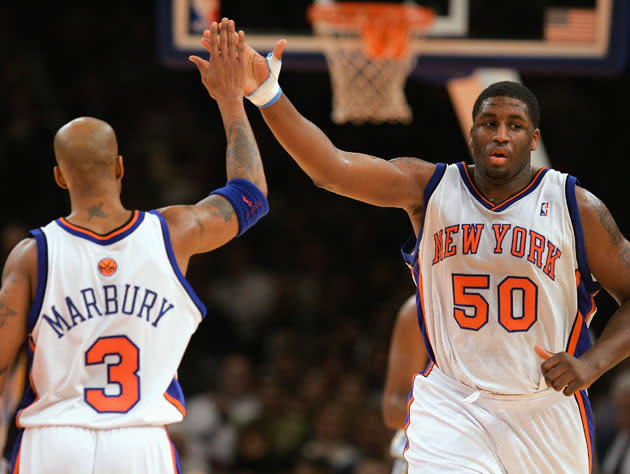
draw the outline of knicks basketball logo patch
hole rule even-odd
[[[109,258],[104,258],[98,262],[98,269],[101,274],[105,276],[111,276],[116,272],[117,268],[117,263],[113,259]]]

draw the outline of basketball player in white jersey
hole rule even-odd
[[[396,316],[390,342],[382,403],[382,412],[385,425],[395,431],[390,446],[390,454],[393,458],[391,474],[407,474],[407,464],[403,456],[407,446],[407,440],[405,432],[407,405],[410,398],[411,380],[416,373],[426,367],[429,361],[429,357],[423,345],[418,343],[422,336],[418,328],[415,295],[411,295],[401,306]]]
[[[386,160],[337,148],[319,128],[299,113],[279,87],[278,78],[285,40],[280,40],[266,59],[244,44],[238,46],[251,64],[244,92],[261,110],[263,117],[276,138],[313,182],[326,190],[377,206],[405,209],[415,234],[401,250],[414,275],[420,329],[431,364],[415,378],[406,431],[409,446],[405,453],[410,473],[589,473],[592,468],[593,424],[586,389],[604,373],[630,355],[630,246],[604,204],[571,177],[551,169],[536,169],[531,162],[531,151],[536,149],[540,135],[538,102],[530,91],[516,82],[495,83],[482,92],[475,103],[469,141],[472,163],[442,164],[409,157]],[[592,298],[601,285],[621,304],[593,345],[587,327],[596,309]]]
[[[176,372],[190,338],[205,314],[205,306],[184,278],[191,256],[216,249],[247,230],[268,211],[266,181],[259,153],[244,109],[242,93],[245,64],[237,55],[238,34],[233,23],[224,19],[220,36],[215,23],[206,42],[212,55],[209,61],[192,56],[206,88],[218,104],[227,135],[227,184],[194,205],[177,205],[149,212],[125,209],[120,199],[124,169],[114,132],[106,122],[90,117],[76,118],[59,129],[54,139],[56,182],[70,193],[71,213],[35,230],[11,252],[4,267],[0,297],[0,390],[5,382],[7,370],[21,345],[28,339],[30,383],[16,424],[22,429],[13,451],[12,473],[178,473],[178,458],[164,425],[183,420],[185,405]]]

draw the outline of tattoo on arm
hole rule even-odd
[[[599,217],[600,221],[610,237],[613,244],[618,245],[622,241],[623,237],[620,232],[612,216],[606,207],[601,203],[595,209]]]
[[[255,179],[262,171],[262,165],[260,158],[259,151],[250,126],[247,121],[243,119],[239,119],[230,124],[227,131],[228,141],[226,155],[227,176],[230,177],[236,176],[248,179]]]
[[[0,376],[4,374],[4,373],[8,371],[9,367],[10,366],[3,366],[5,367],[0,367]]]
[[[103,208],[103,202],[100,202],[100,203],[96,205],[89,208],[88,211],[89,215],[88,220],[89,222],[93,217],[97,217],[106,218],[107,214],[103,211],[102,206]]]
[[[626,269],[630,270],[630,248],[626,247],[620,253],[620,257],[626,268]]]
[[[216,199],[212,199],[203,203],[202,204],[207,213],[211,217],[215,217],[219,216],[223,218],[224,222],[229,222],[234,214],[234,210],[232,206],[228,201],[223,198],[218,198]]]
[[[610,212],[601,202],[595,209],[602,225],[607,232],[613,245],[618,245],[623,244],[624,238]],[[630,269],[630,248],[626,243],[621,250],[619,255],[626,268]]]
[[[17,315],[17,312],[9,307],[8,306],[5,301],[1,300],[0,301],[0,328],[3,327],[6,322],[9,318],[9,317],[13,317]]]

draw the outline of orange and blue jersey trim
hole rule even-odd
[[[98,234],[90,230],[73,224],[63,217],[56,219],[56,223],[65,230],[75,236],[86,239],[103,246],[110,245],[123,239],[137,228],[143,221],[145,214],[143,211],[134,210],[130,219],[122,226],[106,234]]]
[[[23,434],[23,430],[20,430],[16,438],[12,454],[11,463],[10,474],[18,474],[20,470],[20,460],[22,441]]]
[[[566,183],[565,193],[569,212],[574,231],[577,259],[581,280],[584,284],[587,291],[592,294],[597,292],[602,286],[593,280],[589,268],[587,260],[584,234],[579,211],[575,189],[579,182],[575,177],[569,176]]]
[[[181,474],[181,466],[179,456],[176,448],[169,434],[167,429],[165,428],[166,433],[170,446],[171,453],[173,465],[173,469],[175,474]]]
[[[184,418],[186,415],[186,408],[184,395],[176,377],[174,377],[171,382],[164,395],[167,401],[173,405],[182,415]]]
[[[431,361],[435,362],[435,356],[427,329],[426,318],[424,307],[424,296],[418,251],[420,243],[422,239],[424,226],[424,216],[417,237],[412,235],[407,240],[401,248],[401,252],[403,259],[410,269],[413,280],[416,286],[417,317],[420,331],[423,337],[426,348]],[[443,163],[437,163],[436,168],[428,183],[424,193],[424,208],[426,209],[433,193],[439,184],[445,173],[447,166]]]
[[[567,343],[566,352],[578,358],[587,351],[592,345],[588,326],[596,311],[594,297],[601,287],[592,277],[587,260],[583,228],[580,217],[575,188],[579,183],[575,177],[569,176],[567,180],[565,192],[569,212],[574,232],[578,267],[576,272],[577,302],[577,313]],[[575,393],[574,397],[577,402],[585,437],[588,453],[589,473],[593,473],[593,456],[594,426],[592,410],[586,389]]]
[[[418,372],[413,376],[412,380],[411,387],[408,398],[406,408],[406,413],[404,425],[404,429],[403,427],[406,442],[403,451],[403,455],[409,448],[409,439],[407,435],[408,428],[410,424],[410,409],[412,404],[414,400],[413,394],[413,390],[415,382],[415,379],[417,376],[422,374],[422,372]],[[432,365],[432,362],[429,363]]]
[[[578,405],[582,426],[584,430],[585,441],[587,446],[589,469],[589,474],[593,473],[593,453],[594,431],[594,425],[592,412],[590,402],[586,390],[582,390],[574,394],[574,397]]]
[[[37,279],[35,296],[27,317],[27,322],[28,332],[31,333],[35,325],[42,306],[45,292],[48,274],[48,249],[46,237],[40,229],[34,229],[30,231],[30,235],[35,238],[37,250]]]
[[[482,195],[475,185],[470,175],[465,162],[459,162],[457,165],[462,179],[465,185],[468,189],[473,197],[485,207],[489,210],[497,212],[503,211],[513,204],[526,196],[532,192],[537,188],[545,174],[548,172],[548,168],[541,168],[526,187],[520,191],[499,204],[494,204]]]

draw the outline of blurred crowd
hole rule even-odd
[[[380,404],[391,328],[398,308],[415,289],[398,249],[412,231],[404,212],[370,207],[319,190],[305,177],[267,131],[258,113],[250,107],[250,117],[267,170],[271,211],[253,230],[215,252],[192,259],[187,277],[208,308],[208,314],[192,340],[178,375],[187,398],[187,418],[168,430],[181,455],[183,473],[252,474],[384,474],[390,472],[389,442],[392,434],[382,423]],[[12,246],[31,229],[69,212],[67,196],[53,184],[52,136],[63,123],[79,115],[91,115],[108,121],[116,129],[126,169],[123,201],[128,207],[147,210],[171,204],[197,201],[225,181],[224,161],[225,139],[218,112],[192,69],[169,69],[157,61],[154,25],[143,16],[152,14],[153,2],[128,2],[111,10],[94,11],[84,4],[61,14],[57,5],[43,5],[37,15],[14,5],[3,4],[0,27],[10,38],[0,44],[4,66],[0,81],[5,94],[5,125],[0,131],[0,174],[5,180],[0,197],[3,206],[0,224],[3,263]],[[329,95],[328,72],[286,72],[281,85],[306,114],[344,148],[385,156],[418,155],[418,142],[427,141],[420,154],[446,161],[464,160],[468,151],[443,86],[417,83],[408,93],[409,100],[433,111],[427,117],[416,107],[414,126],[357,127],[332,125],[321,97]],[[627,453],[630,436],[630,366],[627,361],[591,387],[597,435],[596,444],[601,473],[613,472]],[[615,305],[604,295],[600,295],[600,314],[592,329],[594,338]],[[572,160],[570,154],[555,163],[577,173],[586,166]],[[628,235],[627,217],[611,207],[624,233]],[[535,80],[544,102],[554,93]],[[452,135],[436,136],[434,130],[445,130]],[[603,184],[591,175],[593,187]],[[452,157],[443,156],[446,144]],[[553,141],[545,142],[553,153]]]

